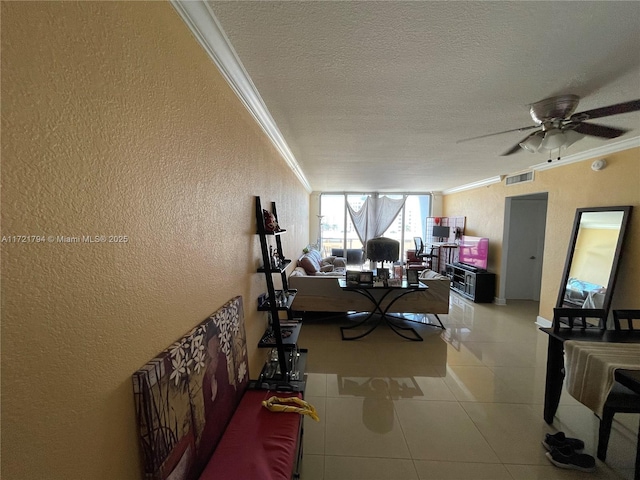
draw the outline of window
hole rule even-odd
[[[336,248],[343,249],[345,242],[345,221],[346,217],[345,196],[341,195],[321,195],[320,200],[320,230],[319,235],[320,237],[319,246],[324,255],[330,255],[332,249]],[[356,235],[352,225],[353,234]]]
[[[347,203],[357,210],[361,207],[367,197],[371,196],[371,193],[355,194],[327,194],[320,195],[320,247],[323,254],[327,255],[331,254],[332,249],[361,249],[363,245],[356,232],[346,207]],[[430,214],[430,195],[408,194],[404,207],[384,234],[385,237],[392,238],[401,242],[401,261],[404,257],[405,251],[414,248],[413,236],[419,236],[425,238],[426,219]],[[402,194],[380,194],[393,198],[402,198]]]

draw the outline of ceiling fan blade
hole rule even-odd
[[[519,145],[524,142],[531,137],[536,135],[540,132],[534,132],[528,135],[519,142],[515,144],[515,145],[505,152],[500,155],[502,156],[506,156],[511,155],[520,151],[524,149]]]
[[[519,128],[488,134],[483,135],[469,138],[467,138],[456,141],[456,143],[460,143],[469,141],[479,139],[511,132],[522,131],[526,131],[534,128],[538,128],[541,126],[537,125],[532,126],[522,127]]]
[[[511,155],[518,152],[519,151],[523,150],[522,149],[519,144],[520,143],[516,143],[512,148],[501,154],[501,156],[506,156]]]
[[[581,122],[573,129],[577,132],[587,135],[610,139],[616,138],[628,132],[629,130],[614,128],[598,124],[589,123],[585,122]]]
[[[585,120],[599,118],[631,112],[640,110],[640,99],[631,101],[594,109],[574,114],[570,118],[571,121]]]

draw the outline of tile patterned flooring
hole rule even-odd
[[[309,350],[306,400],[317,408],[321,422],[304,417],[302,480],[446,480],[583,479],[632,479],[639,415],[616,414],[606,464],[597,460],[597,472],[590,474],[557,468],[547,460],[541,441],[546,433],[561,430],[586,442],[585,453],[596,455],[598,420],[592,412],[564,392],[554,425],[548,426],[542,419],[547,338],[535,325],[539,303],[527,301],[510,301],[508,305],[472,304],[452,293],[450,314],[440,316],[447,329],[411,323],[424,338],[424,342],[411,342],[398,337],[384,324],[364,339],[349,342],[341,340],[339,326],[347,324],[345,319],[305,318],[298,345]],[[437,322],[432,316],[415,316],[419,320]]]

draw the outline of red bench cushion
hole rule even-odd
[[[261,402],[274,395],[280,397],[301,396],[296,393],[273,392],[262,390],[247,390],[242,399],[204,471],[201,476],[200,480],[246,480],[250,479],[271,480],[287,480],[291,478],[296,454],[297,441],[302,415],[295,413],[282,413],[272,412],[263,407]]]

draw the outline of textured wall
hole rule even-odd
[[[549,192],[545,237],[545,244],[540,302],[540,315],[548,320],[552,318],[561,280],[576,209],[585,207],[630,205],[634,207],[626,240],[626,245],[611,308],[640,308],[640,300],[637,293],[640,289],[640,275],[637,268],[640,262],[640,147],[607,156],[608,165],[605,169],[597,172],[590,169],[593,159],[535,172],[535,181],[507,187],[502,183],[450,195],[444,196],[444,216],[466,215],[467,219],[466,231],[471,234],[490,238],[490,261],[489,270],[499,273],[501,265],[503,226],[505,198],[543,192]]]
[[[44,236],[42,243],[2,243],[2,479],[137,479],[141,477],[130,374],[236,294],[244,296],[251,371],[257,375],[263,353],[253,349],[265,325],[265,314],[255,312],[256,297],[265,289],[264,278],[255,272],[259,262],[259,241],[255,233],[254,194],[278,203],[279,218],[289,232],[283,239],[286,256],[295,256],[308,241],[309,196],[167,2],[2,2],[2,235]],[[103,236],[108,242],[84,243],[81,236]],[[109,235],[127,235],[127,243],[108,243]],[[57,237],[80,237],[78,242],[63,243]]]

